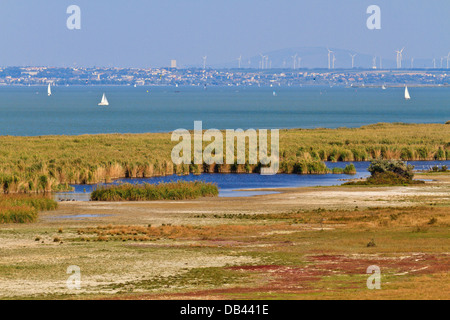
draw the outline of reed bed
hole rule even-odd
[[[55,210],[57,207],[57,203],[51,199],[43,196],[33,195],[5,195],[0,197],[0,224],[5,223],[28,223],[35,222],[37,219],[39,211],[44,211]]]
[[[335,174],[350,174],[352,175],[357,173],[356,169],[353,163],[351,163],[344,168],[340,168],[336,167],[332,169],[332,173]]]
[[[248,173],[259,172],[261,166],[248,164],[240,165],[185,165],[175,166],[171,161],[171,150],[178,142],[172,142],[170,133],[156,133],[152,134],[118,134],[67,136],[17,137],[6,136],[0,137],[0,193],[39,193],[68,190],[70,184],[93,184],[111,181],[120,178],[137,178],[181,174],[210,172],[227,173]],[[317,174],[330,172],[322,161],[369,161],[374,159],[419,160],[443,160],[450,159],[450,133],[449,126],[444,124],[378,124],[357,128],[321,129],[304,130],[302,129],[280,130],[280,173]]]
[[[219,192],[217,186],[214,184],[197,181],[193,182],[180,181],[176,182],[155,184],[145,184],[141,185],[125,184],[104,187],[100,187],[91,193],[91,201],[143,201],[166,200],[176,200],[195,199],[203,197],[210,197],[217,196]]]

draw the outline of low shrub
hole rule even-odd
[[[408,179],[396,173],[392,172],[385,172],[381,173],[376,173],[368,178],[364,181],[348,182],[343,185],[405,185],[422,184],[426,183],[424,181]]]
[[[428,172],[430,173],[435,172],[448,172],[449,170],[448,171],[448,166],[444,165],[443,165],[440,167],[436,165],[437,166],[433,166]]]
[[[391,172],[403,177],[408,180],[412,180],[414,176],[413,172],[414,166],[408,165],[405,162],[397,160],[386,160],[381,159],[372,161],[368,169],[369,172],[373,175],[377,173],[382,173]]]
[[[402,185],[423,184],[424,181],[417,180],[413,180],[414,175],[413,170],[414,167],[410,165],[406,165],[404,162],[395,160],[377,160],[372,162],[368,169],[371,174],[371,176],[364,181],[348,182],[343,185]]]

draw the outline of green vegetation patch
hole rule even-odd
[[[413,170],[415,166],[408,165],[402,161],[392,160],[386,160],[381,159],[372,161],[368,169],[371,174],[371,176],[364,181],[350,182],[343,184],[346,185],[406,185],[423,184],[424,181],[413,180],[414,176]]]
[[[142,201],[165,200],[176,200],[195,199],[203,197],[209,197],[218,196],[218,187],[214,184],[197,181],[193,182],[178,181],[178,182],[163,183],[157,184],[146,184],[140,185],[126,184],[104,187],[100,187],[91,194],[91,201]]]

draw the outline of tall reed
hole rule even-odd
[[[35,196],[27,195],[4,195],[0,197],[0,223],[28,223],[35,222],[37,219],[39,211],[55,210],[57,207],[57,203],[53,200],[47,197],[34,195]]]
[[[179,181],[177,182],[155,184],[145,184],[141,185],[125,184],[109,186],[106,187],[102,186],[93,191],[91,195],[91,201],[142,201],[165,200],[175,200],[196,199],[202,197],[210,197],[218,195],[218,187],[214,184],[197,181],[193,182]]]
[[[171,142],[170,133],[156,133],[152,134],[118,134],[70,136],[18,137],[0,136],[0,193],[40,193],[70,189],[69,184],[92,184],[111,181],[118,178],[148,177],[181,174],[210,172],[231,173],[259,172],[260,165],[192,165],[174,166],[171,161],[171,151],[177,142]],[[380,158],[400,160],[450,160],[450,131],[446,124],[378,124],[357,128],[321,129],[304,130],[300,129],[280,130],[280,173],[328,173],[321,161],[368,161]]]

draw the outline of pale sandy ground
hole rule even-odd
[[[176,243],[170,242],[166,251],[144,250],[146,245],[125,246],[99,243],[93,244],[53,243],[53,237],[59,235],[55,232],[59,227],[75,230],[79,227],[113,224],[130,225],[191,224],[234,223],[230,220],[207,218],[215,214],[255,214],[285,212],[322,208],[331,209],[347,209],[390,206],[408,206],[450,201],[450,176],[433,176],[433,181],[423,185],[408,187],[384,187],[380,188],[352,187],[301,188],[277,190],[283,193],[245,198],[214,198],[189,201],[165,201],[130,203],[65,202],[60,204],[58,210],[41,214],[38,222],[31,225],[8,225],[0,226],[0,298],[43,296],[43,295],[73,293],[67,290],[65,282],[68,276],[65,269],[69,265],[79,265],[83,271],[83,290],[78,293],[114,293],[114,287],[105,291],[105,285],[113,283],[124,283],[141,279],[151,279],[156,276],[167,276],[179,274],[193,268],[204,267],[217,267],[255,262],[252,258],[226,254],[199,252],[194,255],[176,247]],[[102,215],[100,217],[77,219],[67,219],[68,216],[75,216],[82,214]],[[45,244],[33,240],[38,232]],[[30,264],[34,265],[31,271],[26,268]],[[72,236],[65,231],[63,237]],[[197,215],[206,215],[199,219]],[[120,255],[121,259],[117,259],[115,255]]]

